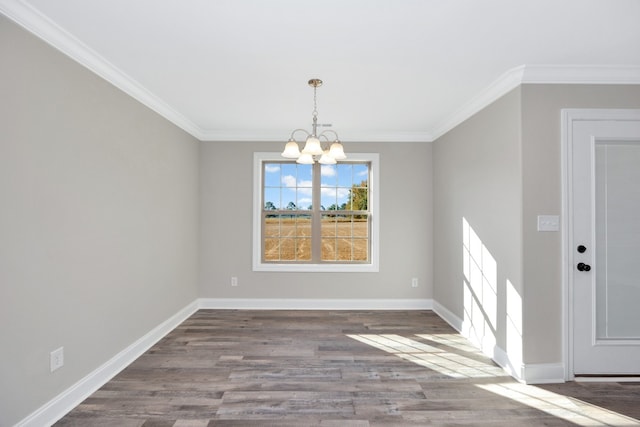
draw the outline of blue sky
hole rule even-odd
[[[265,163],[265,203],[269,201],[273,202],[277,209],[285,209],[291,201],[300,209],[307,209],[312,203],[312,165],[302,165],[295,163]],[[358,184],[368,177],[368,164],[360,164],[340,163],[336,165],[321,165],[321,204],[326,208],[334,204],[340,205],[347,202],[349,191],[353,184]]]

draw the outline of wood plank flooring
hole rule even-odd
[[[548,426],[602,425],[621,426],[640,425],[640,384],[571,383],[538,387],[519,384],[474,348],[431,311],[294,311],[200,310],[58,422],[55,426],[143,426],[148,427],[263,426],[294,427],[437,426]]]

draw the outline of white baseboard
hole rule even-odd
[[[52,425],[111,379],[191,315],[198,310],[197,300],[185,307],[102,365],[18,423],[15,427],[39,427]]]
[[[202,298],[197,301],[200,309],[254,309],[259,310],[263,309],[280,310],[431,310],[433,306],[433,300],[429,299],[258,299]]]
[[[536,384],[559,383],[565,382],[565,368],[563,363],[545,363],[541,364],[524,364],[522,371],[523,382],[527,384]]]
[[[463,336],[469,340],[483,352],[487,356],[493,360],[508,374],[518,381],[527,384],[561,383],[565,381],[564,363],[527,364],[524,364],[519,361],[511,360],[508,353],[493,342],[479,342],[473,337],[469,336],[469,331],[472,331],[471,325],[467,324],[452,312],[436,301],[433,301],[433,308],[434,312],[447,322]]]
[[[438,302],[433,300],[433,311],[444,320],[457,331],[460,333],[462,333],[463,321],[452,312]]]

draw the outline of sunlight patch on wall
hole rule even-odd
[[[462,218],[463,249],[464,297],[464,316],[465,334],[482,348],[486,350],[492,350],[496,343],[497,317],[497,262],[465,218]]]
[[[523,347],[522,338],[522,298],[511,282],[507,279],[506,286],[506,315],[507,319],[506,332],[506,349],[513,367],[521,366],[523,361],[522,358]]]

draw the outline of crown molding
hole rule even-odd
[[[258,131],[255,130],[251,131],[203,131],[198,138],[203,141],[212,142],[234,142],[238,141],[251,142],[261,141],[268,142],[280,141],[285,142],[290,134],[290,130],[286,130],[276,131],[272,130]],[[368,142],[430,142],[434,139],[431,134],[424,132],[373,132],[369,133],[351,132],[341,132],[340,136],[340,141],[349,143]]]
[[[251,131],[228,131],[204,130],[143,86],[30,5],[22,0],[0,0],[0,12],[24,28],[171,122],[201,141],[280,141],[286,133]],[[380,132],[354,133],[341,140],[348,142],[366,141],[371,142],[431,142],[443,135],[505,94],[522,84],[640,84],[640,67],[634,66],[521,65],[506,72],[451,115],[446,117],[429,131],[423,132]]]
[[[523,67],[522,80],[521,84],[605,84],[609,85],[628,84],[640,84],[640,67],[636,66],[589,66],[569,65],[565,66],[555,65],[528,65]]]
[[[174,124],[197,138],[201,136],[203,132],[198,126],[171,107],[161,99],[152,93],[130,76],[125,73],[90,48],[30,5],[20,0],[0,0],[0,12],[53,47],[85,67]]]
[[[523,84],[605,84],[609,85],[626,84],[640,84],[640,66],[605,66],[557,65],[521,65],[507,71],[459,109],[439,123],[430,133],[435,140],[440,137],[515,88]]]

